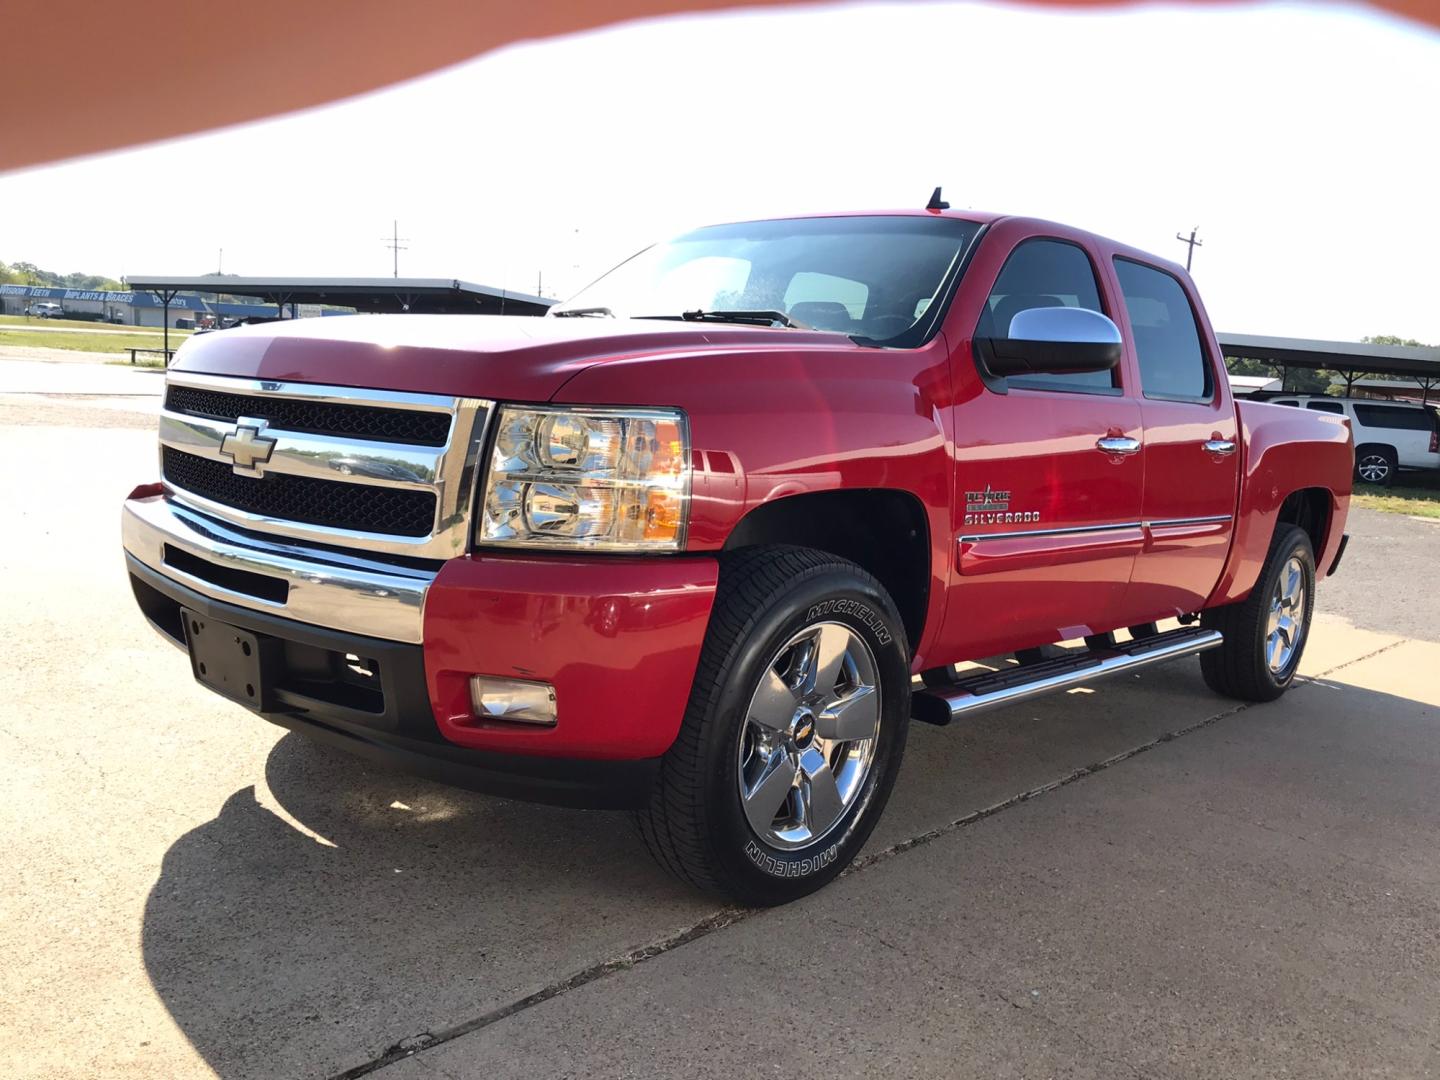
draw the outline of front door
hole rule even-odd
[[[1146,539],[1135,566],[1127,606],[1141,610],[1147,620],[1193,612],[1203,605],[1223,571],[1233,532],[1240,454],[1235,411],[1220,357],[1210,355],[1194,303],[1184,284],[1170,272],[1129,258],[1116,257],[1113,265],[1138,363],[1146,464],[1143,503]]]
[[[968,341],[956,353],[958,396],[955,415],[956,489],[953,506],[957,562],[944,635],[957,658],[970,658],[1077,637],[1128,624],[1127,591],[1131,572],[1144,538],[1141,513],[1144,467],[1140,405],[1128,388],[1125,370],[1087,374],[1016,376],[986,385],[978,378]],[[1081,235],[1028,236],[1001,228],[992,231],[967,275],[970,308],[957,314],[975,327],[969,337],[1005,337],[1015,313],[1032,307],[1075,306],[1117,316],[1095,267],[1095,255]]]

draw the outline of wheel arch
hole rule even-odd
[[[924,505],[914,494],[900,489],[868,488],[792,494],[763,503],[747,512],[733,528],[722,547],[726,551],[763,544],[789,544],[820,550],[852,561],[876,577],[894,600],[904,626],[912,658],[917,650],[927,624],[932,591],[929,523]]]
[[[1317,562],[1325,552],[1333,513],[1333,501],[1331,492],[1324,488],[1313,487],[1293,491],[1281,504],[1272,535],[1272,539],[1284,526],[1293,524],[1301,528],[1309,537]]]
[[[1303,527],[1314,546],[1317,565],[1323,569],[1332,563],[1338,551],[1350,500],[1354,467],[1354,448],[1349,425],[1338,423],[1331,416],[1243,401],[1237,403],[1244,450],[1233,539],[1224,569],[1203,608],[1216,607],[1244,600],[1257,582],[1281,522]]]
[[[1382,450],[1394,455],[1398,456],[1398,449],[1395,445],[1376,440],[1369,440],[1358,444],[1355,446],[1355,452],[1357,456],[1364,451]]]

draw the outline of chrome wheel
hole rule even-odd
[[[1386,455],[1373,453],[1362,456],[1357,463],[1356,468],[1358,474],[1363,481],[1376,484],[1383,483],[1389,476],[1391,469],[1390,463]]]
[[[1287,670],[1300,647],[1306,630],[1306,586],[1305,569],[1299,558],[1293,556],[1285,562],[1278,579],[1270,602],[1265,645],[1265,658],[1270,671],[1277,675]]]
[[[874,759],[881,718],[881,696],[876,661],[867,643],[844,624],[828,622],[810,626],[791,638],[771,660],[751,698],[741,730],[738,749],[738,787],[745,815],[756,836],[774,849],[789,850],[807,845],[825,836],[854,804],[864,787]]]

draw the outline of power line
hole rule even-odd
[[[393,256],[393,276],[398,278],[398,253],[402,250],[409,250],[405,243],[411,238],[402,238],[398,236],[398,221],[392,220],[392,236],[388,238],[382,238],[384,245],[392,250]]]

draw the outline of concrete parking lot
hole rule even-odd
[[[1276,705],[1243,707],[1209,693],[1192,658],[943,729],[916,726],[895,798],[856,869],[819,895],[779,911],[730,911],[674,882],[651,863],[623,817],[502,801],[377,770],[288,734],[194,687],[185,658],[146,627],[128,594],[119,547],[117,506],[130,487],[154,477],[153,375],[119,371],[86,400],[68,382],[0,383],[3,627],[9,657],[0,674],[0,820],[7,840],[0,858],[0,1073],[7,1077],[601,1077],[790,1075],[960,1077],[1419,1077],[1440,1074],[1440,824],[1440,524],[1360,511],[1342,574],[1324,585],[1303,684]]]

